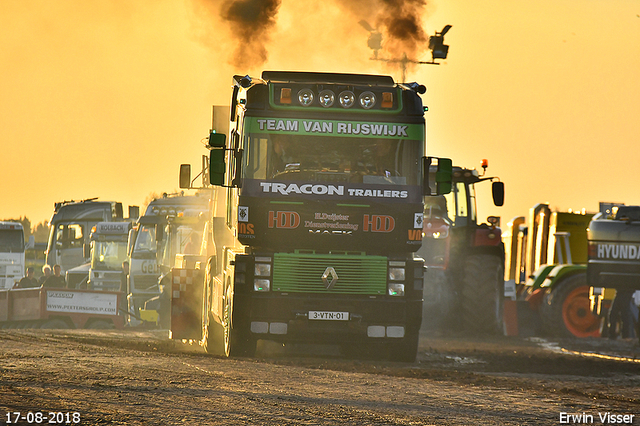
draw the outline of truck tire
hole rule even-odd
[[[592,313],[590,308],[589,289],[586,283],[586,273],[578,273],[562,279],[554,285],[550,292],[545,293],[540,309],[543,323],[546,332],[557,337],[600,337],[600,318]]]
[[[465,332],[493,334],[503,334],[504,273],[504,267],[502,259],[498,256],[487,254],[469,255],[464,261],[463,276],[460,292],[461,318],[462,327]]]
[[[225,294],[225,302],[223,318],[223,331],[224,353],[226,357],[251,357],[255,355],[257,341],[250,335],[248,330],[242,330],[237,327],[237,322],[233,320],[234,311],[233,306],[234,302],[231,293],[231,285],[229,282]]]
[[[394,342],[389,345],[389,360],[394,361],[412,363],[416,361],[417,352],[418,350],[419,334],[418,330],[407,331],[407,334],[402,338],[400,342]]]
[[[222,327],[212,319],[209,314],[209,318],[206,324],[203,324],[203,336],[202,345],[205,350],[208,354],[215,355],[224,355],[224,349],[222,343],[223,336],[222,335]]]

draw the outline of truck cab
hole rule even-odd
[[[225,356],[252,355],[259,339],[288,343],[333,343],[356,355],[380,348],[391,359],[413,361],[416,356],[422,308],[423,260],[415,255],[422,242],[423,197],[425,193],[425,130],[424,109],[420,96],[427,89],[416,83],[396,83],[390,76],[276,71],[263,71],[261,78],[234,76],[228,135],[210,131],[208,173],[213,205],[207,240],[211,239],[215,251],[194,271],[175,269],[172,306],[172,338],[184,338],[174,323],[174,313],[186,309],[182,288],[197,286],[192,277],[201,277],[202,286],[193,290],[194,313],[204,311],[201,323],[192,324],[208,352],[214,352],[221,348]]]
[[[60,264],[63,272],[89,262],[91,242],[90,237],[92,227],[100,222],[123,220],[123,209],[121,203],[109,201],[96,201],[96,199],[88,199],[81,201],[65,201],[54,204],[54,212],[49,221],[50,230],[45,260],[48,265]],[[130,217],[132,212],[130,207]]]
[[[123,271],[123,262],[128,261],[127,252],[129,231],[132,226],[131,222],[99,222],[93,228],[90,236],[91,240],[91,257],[88,282],[88,288],[92,290],[120,291]]]

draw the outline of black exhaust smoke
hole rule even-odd
[[[278,13],[282,0],[197,0],[196,4],[204,5],[208,15],[201,18],[215,21],[221,19],[228,24],[235,47],[229,62],[239,68],[258,67],[268,60],[268,45],[271,33],[276,27]],[[428,38],[422,26],[422,21],[427,4],[426,0],[334,0],[334,5],[352,15],[354,24],[363,19],[372,23],[382,33],[384,41],[382,48],[386,57],[397,58],[406,54],[410,59],[416,59],[428,50]],[[354,31],[358,31],[358,26],[354,25]],[[363,39],[363,46],[366,46],[366,39]],[[212,40],[211,45],[217,44]]]

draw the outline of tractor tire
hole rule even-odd
[[[504,273],[504,264],[499,256],[487,254],[469,255],[464,262],[463,277],[460,290],[461,316],[463,329],[466,333],[503,334]]]
[[[551,335],[558,337],[600,337],[600,318],[592,313],[590,308],[589,291],[586,281],[586,273],[578,273],[562,279],[554,285],[550,292],[545,293],[540,309],[543,325],[546,332]]]

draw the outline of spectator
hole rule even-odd
[[[42,269],[43,272],[43,276],[39,278],[38,283],[41,287],[45,280],[51,276],[51,268],[49,265],[45,264]]]
[[[44,282],[42,286],[46,288],[65,288],[66,284],[65,277],[61,275],[61,265],[57,264],[53,266],[53,275],[49,276]]]
[[[21,279],[16,286],[16,288],[33,288],[38,287],[40,286],[38,282],[34,277],[35,271],[34,267],[28,267],[26,271],[26,276]]]

